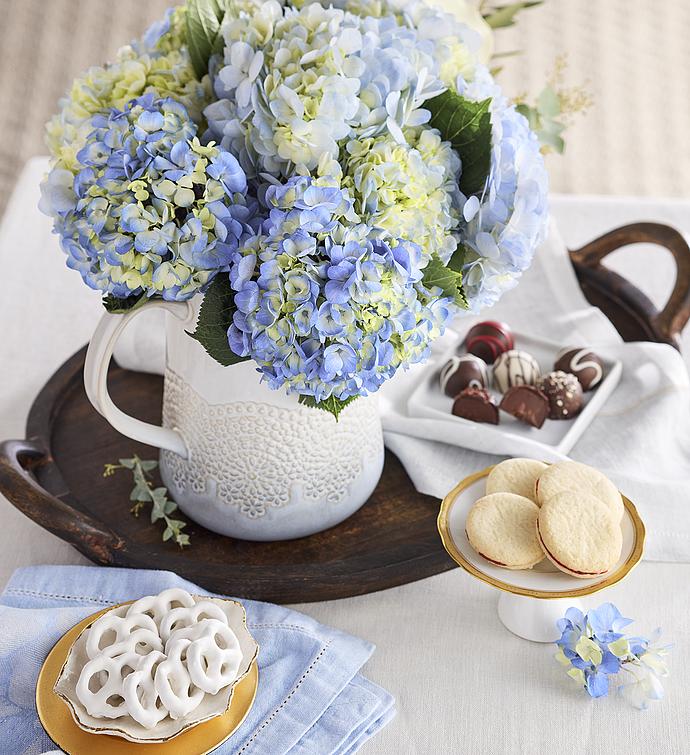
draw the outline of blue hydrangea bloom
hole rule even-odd
[[[456,82],[457,92],[473,100],[491,98],[492,136],[492,152],[490,173],[481,196],[465,198],[463,210],[464,221],[457,230],[460,241],[471,250],[464,269],[464,286],[471,313],[477,313],[495,304],[503,293],[517,285],[521,275],[530,265],[536,249],[546,236],[548,221],[548,178],[537,137],[530,129],[525,118],[508,102],[488,70],[479,66],[471,83],[459,76]]]
[[[307,177],[296,177],[281,185],[270,186],[265,199],[271,210],[258,235],[246,241],[234,255],[229,274],[237,308],[228,333],[228,344],[237,355],[253,357],[271,388],[284,387],[320,401],[332,396],[342,400],[374,392],[398,370],[427,357],[431,341],[442,333],[455,308],[449,300],[433,295],[422,286],[421,251],[417,245],[407,240],[383,237],[375,230],[357,221],[348,192]]]
[[[621,631],[633,621],[624,617],[612,603],[606,603],[595,609],[590,609],[585,615],[577,608],[569,608],[565,616],[556,623],[561,635],[556,642],[559,649],[556,658],[567,670],[568,675],[595,698],[608,695],[612,678],[624,667],[632,681],[617,688],[635,707],[646,708],[648,699],[660,699],[664,693],[660,678],[668,674],[664,658],[668,651],[668,646],[662,647],[655,645],[658,633],[650,639],[639,637],[628,637]]]
[[[183,105],[172,99],[156,99],[151,93],[130,101],[123,110],[114,109],[91,117],[89,135],[75,157],[78,169],[74,172],[55,166],[42,185],[41,210],[52,216],[70,267],[79,271],[88,286],[118,297],[159,295],[168,300],[185,300],[206,286],[216,273],[227,268],[242,239],[254,231],[255,204],[247,195],[247,179],[236,158],[213,144],[202,146],[196,136],[196,128]]]

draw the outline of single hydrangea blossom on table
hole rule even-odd
[[[623,617],[614,604],[606,603],[595,609],[591,609],[584,615],[579,609],[570,608],[563,619],[558,620],[558,628],[562,635],[556,643],[559,649],[555,659],[567,668],[567,674],[593,698],[606,696],[610,692],[612,677],[619,675],[617,679],[627,677],[618,687],[618,692],[634,706],[640,709],[647,709],[649,701],[662,699],[664,691],[661,679],[669,674],[665,659],[671,647],[657,644],[661,633],[658,628],[650,638],[627,636],[621,631],[633,621]]]
[[[102,292],[109,311],[123,311],[155,297],[177,301],[203,296],[195,338],[224,366],[249,358],[270,387],[297,393],[301,401],[337,412],[355,397],[373,393],[399,370],[426,358],[432,342],[459,311],[480,312],[518,282],[546,231],[547,179],[537,138],[485,67],[488,27],[476,13],[451,14],[418,0],[337,0],[327,5],[307,0],[190,0],[150,28],[140,41],[121,49],[114,64],[92,69],[74,83],[47,131],[54,164],[43,185],[42,207],[52,218],[69,263],[89,286]]]

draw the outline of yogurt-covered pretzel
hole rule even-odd
[[[228,616],[219,604],[209,599],[196,600],[184,590],[175,588],[138,600],[126,609],[116,609],[99,618],[86,632],[84,647],[88,661],[82,668],[77,685],[77,696],[90,715],[99,718],[118,718],[129,716],[144,728],[151,729],[168,716],[176,721],[193,712],[203,701],[206,694],[215,695],[235,681],[243,657],[238,638],[228,623]]]
[[[126,615],[130,616],[138,614],[147,614],[152,618],[158,627],[166,615],[173,609],[180,606],[190,608],[194,606],[195,602],[193,596],[185,590],[181,588],[170,588],[155,596],[146,596],[134,602],[129,608]]]
[[[163,647],[156,624],[150,616],[143,614],[128,615],[121,617],[110,612],[97,619],[89,629],[86,640],[86,651],[89,658],[94,659],[113,646],[124,642],[129,643],[133,634],[137,633],[137,643],[144,645],[144,653],[147,647],[152,650],[162,651]],[[114,637],[109,636],[112,631]]]
[[[154,677],[156,666],[166,658],[163,653],[152,651],[141,660],[139,667],[123,678],[122,695],[126,703],[129,715],[144,727],[152,728],[168,715],[168,711],[163,705],[155,688]]]
[[[203,701],[204,691],[194,686],[191,679],[185,663],[187,651],[192,641],[185,639],[176,640],[169,642],[166,651],[167,658],[159,664],[155,671],[154,682],[156,691],[160,697],[162,703],[168,711],[171,718],[178,719],[193,711]]]
[[[233,682],[236,677],[242,658],[242,653],[237,638],[234,633],[227,625],[211,620],[207,620],[198,625],[200,634],[197,638],[193,640],[187,650],[187,668],[192,682],[203,691],[213,695]]]
[[[100,718],[119,718],[129,713],[128,705],[123,695],[123,678],[128,669],[135,671],[139,666],[143,657],[133,652],[129,652],[116,657],[102,655],[86,663],[82,670],[76,685],[76,693],[78,698],[90,715]],[[109,700],[117,701],[115,704]]]
[[[214,619],[227,625],[227,616],[221,607],[216,603],[210,600],[201,600],[191,608],[183,607],[172,609],[163,619],[160,624],[160,636],[164,643],[168,641],[173,632],[196,624],[205,619]]]

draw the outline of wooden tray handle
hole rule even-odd
[[[27,469],[31,465],[51,463],[44,452],[37,444],[24,440],[9,440],[0,443],[0,487],[14,506],[27,516],[49,531],[72,544],[86,556],[101,563],[113,563],[113,551],[122,549],[125,545],[121,538],[104,525],[88,515],[74,509],[43,489]]]
[[[673,290],[664,308],[654,316],[653,325],[667,340],[676,342],[684,327],[690,318],[690,248],[681,234],[673,228],[667,225],[649,222],[644,222],[623,226],[609,232],[578,249],[570,252],[572,259],[576,262],[591,268],[601,267],[601,261],[610,253],[623,246],[636,243],[652,243],[664,247],[673,255],[676,265],[676,277]]]

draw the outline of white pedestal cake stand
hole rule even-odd
[[[470,545],[465,532],[465,523],[468,512],[476,500],[485,494],[485,479],[492,467],[465,478],[443,499],[438,519],[438,527],[444,546],[455,562],[473,576],[501,591],[498,604],[498,615],[503,624],[513,633],[525,639],[540,642],[553,642],[560,636],[555,623],[572,606],[581,607],[579,598],[602,590],[622,580],[641,559],[645,535],[645,528],[632,502],[624,496],[625,512],[622,522],[623,546],[619,562],[607,573],[592,579],[579,579],[558,571],[547,559],[530,570],[510,570],[496,566],[478,555]]]

